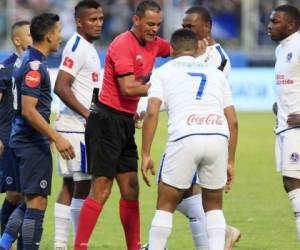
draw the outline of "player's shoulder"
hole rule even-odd
[[[64,53],[86,53],[89,48],[88,43],[86,40],[77,33],[74,33],[69,39],[66,44],[64,48],[63,54]]]
[[[4,61],[0,63],[0,69],[7,68],[11,66],[15,63],[18,58],[18,55],[16,53],[12,53],[9,57],[7,57]]]
[[[131,48],[134,49],[135,47],[134,45],[137,41],[137,39],[133,33],[134,32],[129,31],[125,31],[127,32],[124,32],[115,37],[111,43],[110,42],[109,48],[110,50],[119,49],[121,50],[122,49],[130,50]]]

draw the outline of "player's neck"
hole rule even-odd
[[[89,37],[83,32],[79,30],[77,30],[77,33],[87,41],[87,42],[92,43],[95,41]]]
[[[46,57],[48,57],[49,53],[50,55],[50,50],[48,46],[44,46],[46,45],[42,43],[33,43],[32,47],[40,52]]]
[[[146,43],[146,41],[142,39],[142,37],[139,31],[133,26],[130,30],[131,33],[133,34],[140,44],[145,45]]]

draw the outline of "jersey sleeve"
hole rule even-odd
[[[128,74],[134,73],[134,62],[135,58],[131,50],[128,46],[128,44],[124,44],[124,42],[119,42],[110,47],[108,52],[111,61],[114,66],[114,70],[117,76],[124,76]]]
[[[161,75],[160,76],[159,71],[155,71],[152,75],[150,79],[150,83],[151,85],[148,91],[148,98],[157,98],[161,100],[162,102],[164,101],[163,94],[163,83]]]
[[[62,56],[61,64],[60,65],[59,70],[62,70],[68,73],[74,77],[76,77],[76,76],[81,68],[85,61],[85,57],[84,50],[85,52],[84,45],[83,47],[80,43],[76,48],[75,50],[71,48],[67,45],[64,50]]]
[[[170,43],[166,40],[159,37],[157,37],[159,45],[158,44],[159,48],[158,52],[157,57],[166,57],[170,56]]]
[[[41,67],[35,68],[34,69],[29,66],[25,70],[23,76],[21,87],[21,93],[22,95],[31,96],[37,98],[40,96],[41,89],[41,85],[43,78],[43,73]]]
[[[224,100],[224,108],[228,107],[233,105],[233,102],[232,95],[229,83],[227,79],[224,79],[224,90],[223,94]]]

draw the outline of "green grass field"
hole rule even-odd
[[[274,138],[273,129],[274,119],[271,113],[239,113],[239,139],[236,164],[236,178],[234,186],[230,194],[225,195],[224,202],[225,215],[228,223],[237,227],[242,231],[242,238],[236,247],[237,250],[290,250],[299,249],[296,237],[296,232],[293,214],[287,197],[283,189],[280,174],[275,172],[274,151]],[[125,243],[122,229],[119,218],[118,211],[119,192],[115,184],[113,193],[103,212],[90,241],[90,250],[97,250],[106,249],[113,250],[125,250]],[[141,192],[140,198],[141,204],[142,242],[147,242],[148,230],[155,210],[156,192],[155,180],[153,177],[151,189],[147,187],[140,180]],[[169,250],[192,250],[193,246],[187,219],[177,212],[174,217],[174,225],[172,234],[169,239],[168,246]],[[52,195],[50,199],[44,226],[43,241],[40,250],[53,249],[54,228],[53,207],[61,181],[54,173]],[[157,167],[165,145],[166,139],[166,115],[161,115],[160,122],[152,152]],[[138,130],[136,140],[140,146],[141,134]]]

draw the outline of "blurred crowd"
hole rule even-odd
[[[242,38],[241,11],[243,2],[248,0],[158,0],[162,6],[165,14],[164,21],[160,34],[168,39],[173,30],[181,26],[181,18],[187,8],[192,5],[201,5],[207,8],[211,11],[213,18],[213,34],[215,38],[221,42],[227,47],[240,48]],[[25,19],[30,20],[32,16],[47,11],[58,13],[60,15],[63,26],[63,39],[65,40],[75,31],[73,12],[74,5],[79,1],[73,0],[0,0],[0,33],[1,41],[8,41],[10,27],[12,23],[21,19]],[[131,24],[131,17],[135,7],[139,0],[100,0],[105,14],[105,19],[102,36],[101,45],[106,47],[114,37],[121,32],[129,28]],[[258,40],[257,43],[263,45],[267,45],[271,43],[266,33],[266,26],[268,22],[270,13],[275,5],[283,2],[287,2],[300,7],[300,0],[287,0],[285,1],[271,0],[258,1],[259,13],[260,18],[257,23]],[[0,49],[7,49],[10,42],[1,42]]]

